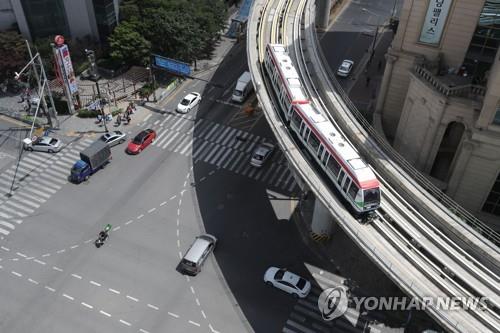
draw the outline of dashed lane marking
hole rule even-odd
[[[151,308],[155,310],[159,310],[159,308],[158,307],[148,303],[147,305],[150,309]]]
[[[179,315],[175,314],[171,312],[167,312],[169,315],[175,318],[179,318]]]
[[[193,325],[200,327],[201,325],[199,323],[189,320],[188,322]]]
[[[112,317],[110,316],[112,315],[104,311],[101,310],[98,312],[108,317]]]
[[[66,294],[63,294],[62,296],[70,300],[74,300],[74,297],[71,296]]]

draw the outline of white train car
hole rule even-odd
[[[266,50],[264,64],[281,109],[280,110],[291,130],[306,148],[335,186],[339,192],[348,203],[356,215],[364,215],[380,207],[380,185],[374,173],[326,116],[311,104],[302,86],[297,72],[284,46],[277,44],[268,44]]]

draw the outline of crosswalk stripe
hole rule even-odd
[[[271,172],[274,168],[275,164],[271,164],[270,166],[269,164],[269,167],[267,171],[264,175],[261,181],[264,182],[266,182],[268,177],[271,173]]]
[[[4,202],[4,204],[0,209],[8,212],[9,213],[20,216],[21,217],[27,217],[27,215],[18,211],[14,210],[9,207],[6,207],[5,204],[7,202]]]
[[[194,132],[196,137],[199,138],[203,138],[206,133],[212,129],[212,124],[209,120],[205,121],[204,122],[197,131]]]
[[[264,170],[261,166],[261,169],[260,167],[253,178],[256,180],[259,180],[260,178],[264,173]]]
[[[34,210],[18,204],[16,203],[12,200],[9,200],[3,203],[14,207],[15,208],[19,209],[28,213],[29,214],[35,213],[34,212]]]
[[[192,154],[193,159],[197,159],[200,152],[204,151],[205,146],[208,144],[208,141],[202,141],[201,145],[200,143],[195,149],[197,150],[193,150],[193,156]]]
[[[274,184],[276,180],[281,174],[283,171],[283,165],[278,165],[274,172],[273,171],[272,177],[270,177],[267,181],[268,184]]]
[[[156,138],[154,143],[153,144],[153,145],[157,145],[159,141],[168,131],[167,129],[162,129],[160,133]]]
[[[261,169],[259,168],[257,168],[252,166],[252,167],[248,175],[248,177],[253,178],[254,173],[255,173],[259,170]]]
[[[232,151],[233,150],[225,148],[224,150],[224,154],[221,157],[216,164],[219,167],[221,167],[223,163],[227,157]]]
[[[32,201],[36,201],[40,203],[42,203],[46,202],[46,200],[32,195],[28,194],[23,190],[23,191],[15,193],[16,196],[19,196],[30,199]]]
[[[156,140],[155,142],[157,147],[162,147],[163,143],[170,138],[173,134],[174,136],[175,132],[170,130],[165,130],[166,134],[160,141]]]
[[[23,158],[19,164],[21,166],[30,169],[36,169],[40,164],[39,162],[31,161],[27,161],[24,159]]]
[[[62,156],[58,159],[60,159],[60,161],[64,161],[68,163],[68,164],[72,166],[74,164],[75,160],[70,158],[66,156]]]
[[[201,125],[205,123],[204,120],[205,119],[200,118],[199,120],[198,118],[194,124],[194,126],[187,132],[191,133],[195,133],[195,131],[197,131]]]
[[[33,153],[29,153],[27,157],[26,157],[21,160],[27,160],[34,163],[42,163],[47,161],[45,160],[49,159],[45,156],[40,156],[38,153],[32,152]]]
[[[205,156],[213,151],[214,144],[211,142],[207,141],[205,142],[209,145],[204,149],[202,150],[198,156],[196,156],[197,161],[198,160],[202,160],[204,157]]]
[[[239,174],[241,170],[244,166],[248,167],[247,163],[247,161],[248,163],[247,158],[243,158],[242,161],[238,167],[234,172]],[[246,157],[246,154],[243,155]]]
[[[61,182],[63,178],[65,180],[63,181],[64,183],[68,175],[67,173],[58,172],[49,168],[43,171],[43,172],[44,173],[39,176],[46,175],[52,175],[51,181],[52,180]]]
[[[215,124],[212,128],[210,132],[206,135],[204,139],[206,140],[210,140],[214,133],[215,131],[216,133],[218,126],[219,128],[219,124]]]
[[[243,169],[241,173],[242,175],[246,175],[248,171],[249,172],[252,168],[253,169],[255,168],[247,161],[245,168]]]
[[[4,221],[0,221],[0,225],[2,225],[13,230],[14,228],[15,230],[15,226],[12,224],[8,222]]]
[[[248,146],[245,151],[248,153],[254,149],[254,148],[257,144],[257,142],[256,141],[252,141]]]
[[[40,205],[36,203],[35,203],[31,200],[27,200],[23,198],[22,197],[22,192],[17,192],[19,193],[16,193],[15,197],[11,198],[11,200],[15,200],[20,202],[24,204],[32,207],[35,208],[35,209],[40,207]]]
[[[286,166],[284,170],[280,172],[278,179],[275,181],[274,186],[277,187],[281,184],[283,179],[286,174],[288,174],[289,170],[290,169],[286,168]]]
[[[47,188],[49,187],[43,185],[36,182],[34,182],[30,184],[29,188],[35,187],[44,191],[50,192],[50,193],[54,194],[58,191],[51,188]],[[25,188],[28,189],[28,188],[29,187]]]
[[[287,187],[287,184],[288,186],[290,182],[293,178],[293,172],[289,169],[290,172],[289,173],[287,178],[286,179],[285,181],[284,179],[283,186],[283,187]]]
[[[226,136],[231,129],[231,127],[226,127],[225,129],[221,130],[219,137],[214,141],[219,144],[222,140],[226,138]]]
[[[44,197],[48,199],[52,196],[51,195],[44,192],[38,190],[31,187],[28,187],[23,190],[28,191],[38,195]]]
[[[162,147],[162,149],[166,149],[169,144],[181,133],[177,132],[174,132],[174,134]]]
[[[235,134],[237,131],[237,129],[236,128],[228,127],[231,129],[224,139],[221,143],[221,145],[225,146],[228,142],[230,139],[234,138]]]
[[[239,140],[234,140],[236,141],[234,146],[232,147],[235,149],[239,149],[239,146],[243,144],[244,141],[246,141],[246,137],[248,136],[248,132],[242,132],[242,134],[239,134]]]
[[[59,185],[54,183],[54,178],[51,177],[47,179],[46,177],[50,175],[41,174],[43,175],[38,176],[36,180],[38,182],[55,189],[58,190],[62,188],[63,187]],[[63,181],[61,180],[57,180],[58,183],[60,183]]]
[[[4,235],[9,235],[10,233],[10,232],[1,228],[0,229],[0,233]]]
[[[55,170],[56,170],[62,173],[67,173],[68,171],[68,169],[67,168],[63,168],[59,166],[55,165],[57,164],[53,164],[49,166],[48,169]]]
[[[73,166],[74,162],[70,163],[67,162],[62,160],[60,160],[56,161],[53,165],[56,165],[64,167],[66,171],[70,169]]]
[[[236,151],[238,155],[237,159],[235,160],[233,164],[232,163],[230,168],[229,166],[229,170],[231,171],[235,170],[234,169],[237,165],[242,157],[246,155],[242,152],[236,150]]]
[[[229,152],[230,150],[231,155],[226,160],[226,161],[222,167],[222,168],[226,169],[230,163],[231,163],[238,153],[238,151],[236,150],[228,149]]]
[[[194,142],[194,137],[193,139],[189,133],[186,135],[189,136],[191,138],[185,146],[180,152],[180,154],[185,155],[185,154],[189,156],[189,151],[192,147]]]
[[[184,148],[184,147],[186,143],[186,139],[188,144],[190,142],[192,137],[188,134],[185,134],[178,144],[177,144],[175,149],[174,152],[177,152]]]
[[[177,125],[183,121],[185,120],[181,117],[176,117],[176,121],[169,127],[173,130],[177,130],[175,129]]]
[[[209,153],[204,157],[204,161],[210,164],[214,164],[209,160],[216,154],[219,153],[219,149],[216,148],[220,147],[215,143],[213,143],[213,147],[211,148]]]

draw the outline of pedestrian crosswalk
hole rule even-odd
[[[324,320],[318,306],[318,299],[323,290],[352,284],[352,282],[340,276],[320,270],[315,267],[312,270],[312,290],[306,298],[298,300],[284,325],[282,332],[285,333],[343,333],[348,332],[352,333],[373,332],[383,332],[376,327],[377,319],[383,320],[379,315],[378,319],[374,314],[361,313],[353,307],[355,302],[350,302],[349,306],[343,315],[332,320]]]
[[[215,166],[256,180],[277,188],[292,192],[298,188],[293,173],[289,168],[284,154],[277,150],[263,168],[252,167],[249,162],[253,149],[260,143],[267,141],[267,139],[237,128],[220,124],[201,118],[197,119],[191,114],[185,114],[165,113],[163,119],[140,123],[141,127],[153,128],[157,133],[157,138],[152,145],[164,150],[172,151],[185,156],[191,156],[194,161],[201,161]]]
[[[0,174],[0,238],[8,235],[19,225],[23,222],[23,219],[35,213],[36,209],[38,208],[67,183],[67,178],[70,170],[75,160],[79,159],[79,152],[91,144],[94,141],[86,138],[69,144],[60,152],[56,154],[49,154],[33,152],[29,153],[23,152],[22,158],[18,165],[14,164],[9,168]]]

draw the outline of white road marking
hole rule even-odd
[[[153,114],[148,114],[143,120],[143,122],[146,122],[152,115]]]
[[[64,249],[57,251],[57,253],[62,253],[66,251],[67,250]]]
[[[142,215],[137,216],[137,219],[141,219],[144,215],[145,214],[140,214]]]
[[[128,295],[125,297],[136,302],[140,301],[136,298]]]
[[[19,277],[22,277],[22,274],[19,273],[14,271],[11,271],[12,274]]]
[[[47,257],[51,255],[52,254],[46,253],[48,254],[43,254],[42,257]]]
[[[130,221],[125,222],[125,225],[127,225],[133,222],[133,220],[128,220]]]
[[[46,265],[46,263],[40,260],[36,259],[33,261],[42,265]]]
[[[172,200],[176,198],[176,195],[172,196],[169,200]]]
[[[9,251],[11,250],[3,246],[0,247],[0,248],[4,250],[5,251]]]
[[[92,308],[94,307],[86,303],[82,302],[81,301],[81,305],[82,305],[90,309],[94,309]]]
[[[201,325],[199,323],[189,320],[188,322],[193,325],[200,327]]]
[[[207,319],[205,312],[202,310],[201,309],[201,313],[205,320],[206,319]]]
[[[116,294],[120,294],[120,292],[114,289],[110,288],[108,288],[108,290]]]
[[[153,208],[149,210],[148,209],[148,213],[151,213],[155,211],[156,209],[157,208]]]
[[[160,206],[162,206],[166,204],[168,202],[165,201],[161,203]]]
[[[92,280],[91,279],[90,283],[96,286],[99,286],[100,288],[101,284],[96,282]]]
[[[147,304],[147,306],[155,310],[159,310],[159,308],[158,307],[151,304]]]
[[[213,328],[211,324],[209,324],[209,327],[212,333],[220,333],[214,329]]]
[[[171,316],[177,318],[179,318],[179,315],[169,312],[166,312]]]
[[[64,297],[68,299],[73,300],[75,299],[71,296],[66,294],[63,294],[63,298]]]
[[[195,290],[194,290],[193,286],[190,286],[190,289],[193,294],[195,294]]]
[[[39,283],[36,281],[30,278],[29,277],[28,281],[34,284],[38,285]]]
[[[93,239],[88,239],[90,240],[87,240],[83,243],[89,243],[93,241]]]
[[[19,256],[26,258],[28,256],[22,253],[18,252],[17,252],[16,254]]]
[[[177,243],[177,245],[180,249],[180,241],[178,238]]]
[[[46,289],[52,292],[55,292],[55,289],[48,286],[45,286],[45,290]]]
[[[80,246],[78,245],[74,245],[69,248],[74,249]]]
[[[78,279],[82,279],[82,277],[76,274],[72,274],[70,275]]]
[[[200,306],[200,302],[198,298],[195,299],[197,305]]]
[[[120,229],[122,227],[118,226],[112,229],[114,230],[112,231],[116,231]]]
[[[149,333],[149,332],[141,328],[140,330],[139,328],[139,332],[144,333]]]
[[[182,259],[182,254],[179,250],[179,258]]]
[[[177,209],[177,215],[180,216],[180,209]]]
[[[108,317],[110,317],[112,316],[108,313],[101,310],[99,312],[104,315]]]

